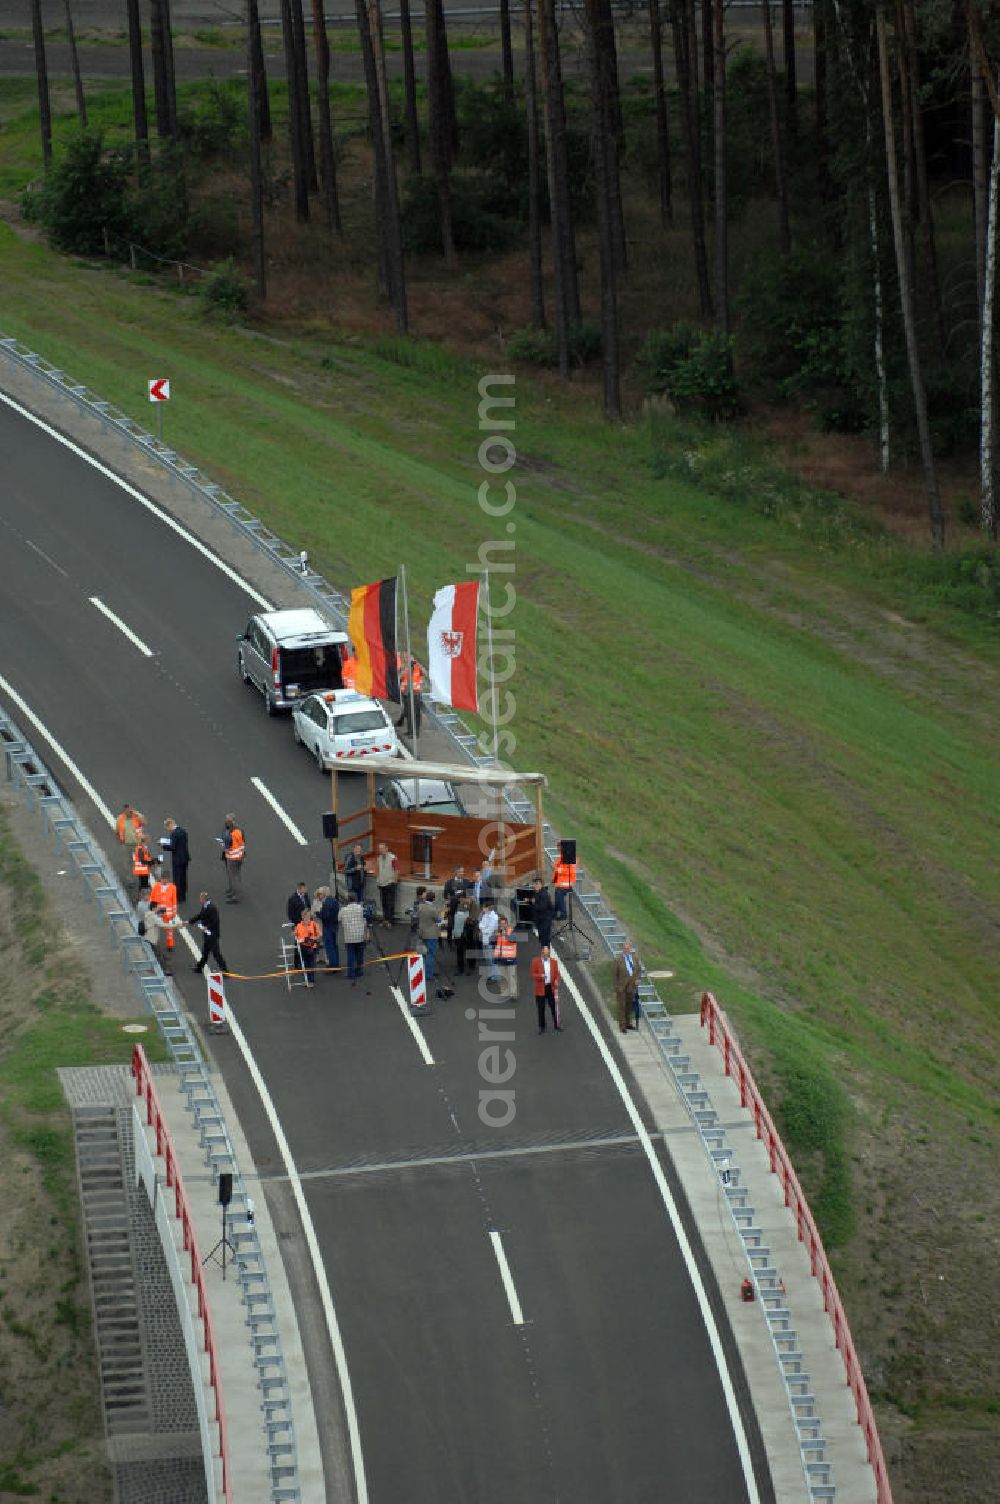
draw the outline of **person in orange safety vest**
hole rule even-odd
[[[227,883],[226,901],[230,903],[238,903],[242,885],[242,871],[246,849],[244,832],[237,822],[234,813],[226,816],[224,835],[220,839],[223,848],[222,855],[226,865]]]
[[[354,689],[358,667],[358,663],[357,656],[352,653],[349,657],[345,658],[342,663],[341,675],[343,687],[349,689]]]
[[[123,845],[131,847],[144,836],[145,816],[129,803],[125,803],[116,821],[116,830],[118,841]]]
[[[135,844],[132,857],[132,874],[137,886],[137,890],[140,894],[149,887],[149,878],[154,859],[143,836]]]
[[[149,899],[150,907],[157,912],[163,925],[164,944],[168,952],[174,950],[175,942],[173,926],[177,916],[177,900],[176,885],[162,877],[158,877],[152,886]]]
[[[564,862],[560,855],[555,864],[551,881],[555,891],[554,913],[556,918],[567,919],[567,893],[576,886],[577,864]]]
[[[424,682],[423,669],[418,661],[410,654],[410,668],[408,669],[405,660],[405,655],[397,654],[397,663],[401,704],[403,713],[400,721],[405,724],[406,735],[419,734],[422,714],[422,693]],[[411,724],[410,672],[412,669],[412,707],[413,719]]]
[[[314,986],[316,961],[321,935],[319,926],[311,911],[307,909],[303,913],[294,931],[300,958],[305,974],[306,985],[310,987]]]

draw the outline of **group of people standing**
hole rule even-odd
[[[375,877],[382,926],[394,926],[400,862],[384,841],[372,860],[366,857],[361,843],[356,843],[344,862],[345,897],[341,901],[336,884],[318,887],[311,898],[305,881],[298,883],[286,906],[307,987],[314,986],[322,947],[328,970],[341,970],[340,941],[345,945],[347,977],[354,988],[363,978],[370,922],[376,922],[376,905],[365,905],[369,868]],[[512,922],[497,910],[490,859],[468,877],[460,864],[446,881],[440,898],[432,887],[419,887],[409,916],[412,939],[423,950],[427,985],[438,979],[442,943],[454,956],[454,976],[472,975],[479,960],[489,965],[488,981],[507,976],[507,997],[516,998],[518,941]],[[179,919],[178,905],[186,902],[190,852],[187,830],[172,817],[165,818],[156,853],[147,839],[145,816],[131,803],[124,804],[116,822],[117,838],[126,851],[145,929],[151,931],[167,975],[177,929],[182,923],[201,931],[202,953],[192,970],[201,973],[211,957],[223,972],[229,969],[221,952],[219,911],[206,890],[199,892],[199,911],[186,921]],[[546,1031],[548,1017],[560,1032],[558,958],[550,951],[554,920],[567,917],[566,898],[576,872],[560,859],[553,873],[554,899],[540,875],[533,880],[530,919],[540,947],[529,966],[537,1012],[539,1034]],[[628,940],[615,960],[614,979],[619,1030],[623,1033],[638,1027],[640,962]],[[227,878],[226,902],[240,902],[247,838],[235,814],[227,814],[219,844]],[[169,876],[162,866],[169,854]]]
[[[116,820],[116,837],[127,853],[128,868],[143,928],[155,945],[165,974],[172,974],[170,963],[176,942],[176,932],[183,924],[199,929],[202,939],[202,954],[193,969],[200,974],[211,957],[222,971],[229,970],[220,948],[221,924],[218,909],[205,889],[199,891],[199,911],[186,921],[179,918],[178,906],[187,902],[188,870],[191,860],[188,833],[173,817],[165,817],[157,851],[150,846],[145,815],[127,801]],[[246,850],[245,835],[234,814],[228,814],[225,819],[222,837],[217,837],[227,876],[227,902],[238,902],[242,884],[242,870]],[[169,874],[163,864],[169,855]]]

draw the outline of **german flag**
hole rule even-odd
[[[392,577],[375,583],[361,586],[352,590],[348,630],[357,660],[355,687],[358,692],[375,698],[396,701],[400,700],[397,663],[396,628],[397,577]]]

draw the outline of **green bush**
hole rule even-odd
[[[519,233],[520,218],[503,184],[488,176],[454,173],[451,177],[453,239],[458,250],[474,252],[495,252],[509,249]],[[402,207],[404,247],[411,254],[441,253],[440,213],[436,185],[430,176],[409,179]]]
[[[233,320],[246,312],[249,302],[249,286],[232,259],[202,282],[200,291],[203,304],[207,310],[226,319]]]
[[[61,156],[55,161],[42,185],[38,189],[26,191],[22,199],[22,211],[27,219],[43,226],[51,243],[59,250],[82,255],[103,254],[106,235],[112,243],[127,238],[129,228],[128,191],[128,159],[120,152],[105,153],[101,133],[85,132],[71,138]]]
[[[244,142],[246,134],[246,86],[235,80],[224,82],[212,80],[209,85],[208,95],[178,113],[178,129],[180,141],[187,155],[197,161],[228,155]]]
[[[554,367],[557,359],[554,339],[549,331],[532,327],[527,327],[513,332],[507,340],[506,352],[511,360],[520,363],[542,367]]]
[[[636,366],[647,394],[666,394],[681,412],[703,414],[714,419],[728,419],[738,415],[742,407],[733,371],[733,339],[682,321],[665,330],[651,331],[637,354]]]
[[[582,366],[600,358],[603,348],[603,338],[600,324],[592,320],[582,320],[571,325],[569,332],[569,353],[571,361],[578,365]]]

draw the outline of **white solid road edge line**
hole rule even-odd
[[[636,1107],[620,1069],[579,989],[566,969],[561,968],[561,977],[573,997],[620,1095],[643,1149],[670,1220],[699,1306],[719,1375],[745,1479],[749,1504],[759,1504],[760,1497],[743,1422],[715,1318],[689,1241],[673,1197],[648,1132]]]
[[[489,1234],[510,1308],[514,1324],[518,1326],[525,1324],[524,1318],[512,1277],[505,1251],[502,1244],[500,1232],[490,1229]]]
[[[346,1358],[346,1353],[313,1223],[306,1203],[302,1184],[285,1136],[269,1093],[232,1009],[229,1004],[230,1030],[258,1092],[277,1144],[300,1216],[320,1296],[340,1384],[348,1430],[355,1480],[356,1504],[368,1504],[368,1493],[357,1413]],[[65,764],[111,828],[115,828],[115,817],[88,780],[19,694],[0,676],[0,687]],[[195,957],[201,954],[187,929],[183,928],[179,932]]]
[[[103,615],[147,658],[153,657],[154,653],[128,626],[97,597],[89,597],[90,603]]]
[[[259,777],[253,776],[250,781],[274,811],[298,843],[303,846],[308,845],[308,841],[297,827]]]
[[[139,503],[198,552],[228,578],[242,589],[264,610],[274,610],[273,604],[182,525],[140,491],[87,451],[5,393],[0,392],[0,401],[59,443]]]
[[[417,1022],[410,1012],[401,990],[398,986],[390,985],[390,989],[411,1032],[417,1044],[425,1063],[429,1066],[433,1066],[435,1062],[422,1031]]]
[[[115,817],[95,789],[59,742],[52,735],[19,694],[4,678],[0,675],[0,688],[14,704],[31,726],[38,731],[79,784],[112,829],[115,827]]]
[[[347,1424],[356,1489],[356,1504],[368,1504],[368,1492],[357,1412],[347,1363],[346,1352],[325,1267],[314,1226],[305,1198],[303,1186],[270,1094],[233,1010],[231,1001],[226,997],[227,1018],[231,1036],[237,1045],[256,1088],[273,1134],[295,1199],[318,1288],[341,1390]],[[200,956],[200,951],[187,930],[180,931],[194,956]]]

